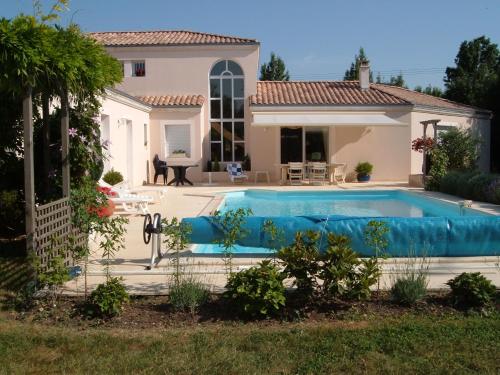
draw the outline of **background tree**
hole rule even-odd
[[[471,41],[465,41],[461,44],[455,60],[456,67],[447,67],[444,80],[446,89],[445,96],[448,99],[463,103],[480,107],[486,107],[490,104],[489,99],[489,95],[498,78],[499,63],[500,53],[497,45],[490,42],[489,38],[482,36]]]
[[[458,53],[455,59],[456,66],[447,68],[444,80],[446,89],[444,97],[448,99],[494,111],[491,128],[491,168],[495,171],[500,171],[500,148],[494,146],[500,144],[500,102],[498,99],[500,96],[500,53],[497,44],[491,42],[489,38],[483,36],[469,41],[465,41],[461,43]]]
[[[359,67],[361,62],[364,61],[368,61],[368,59],[363,48],[361,46],[358,53],[358,54],[355,55],[354,62],[353,62],[348,70],[347,69],[344,76],[344,80],[348,81],[349,80],[359,80]],[[373,75],[371,71],[370,72],[370,82],[373,82]]]
[[[260,74],[260,80],[275,81],[289,81],[290,79],[289,73],[287,69],[283,60],[273,52],[271,52],[270,61],[261,65]]]
[[[386,81],[381,75],[382,74],[378,73],[376,79],[376,83],[381,84],[385,84],[393,86],[402,87],[407,88],[402,72],[397,75],[398,76],[393,76],[391,75],[390,79]]]
[[[430,84],[424,88],[421,88],[423,87],[419,85],[414,88],[414,91],[438,97],[442,97],[443,96],[443,92],[439,87],[433,86]]]

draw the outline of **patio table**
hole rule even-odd
[[[172,168],[174,173],[174,178],[166,185],[172,185],[174,182],[178,187],[180,182],[183,186],[185,182],[193,186],[192,182],[186,178],[186,172],[188,168],[192,167],[196,167],[199,165],[168,165],[168,167]]]
[[[329,182],[330,184],[334,183],[333,173],[334,173],[335,168],[345,165],[345,163],[326,163],[327,171],[328,169]],[[280,184],[285,185],[288,179],[287,173],[289,166],[288,164],[275,164],[275,166],[279,167],[281,172],[281,177]],[[305,169],[305,174],[307,177],[308,169],[308,168],[312,167],[313,163],[314,162],[308,162],[303,164]]]

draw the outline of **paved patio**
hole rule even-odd
[[[140,187],[145,193],[154,197],[156,202],[150,206],[151,213],[159,213],[168,219],[190,217],[206,214],[216,208],[220,200],[216,195],[217,193],[247,189],[272,189],[281,191],[300,190],[391,189],[410,189],[426,195],[436,196],[456,203],[462,199],[438,193],[425,192],[420,189],[410,188],[406,183],[382,182],[360,183],[348,183],[340,185],[310,186],[283,186],[272,184],[217,185],[211,186],[200,184],[193,186],[165,187],[161,185]],[[120,251],[113,263],[112,274],[122,276],[127,287],[132,294],[167,294],[169,281],[172,277],[172,263],[169,257],[164,258],[151,270],[146,269],[150,262],[151,244],[145,245],[142,238],[143,217],[139,215],[128,215],[129,222],[125,239],[126,248]],[[480,271],[500,286],[500,269],[498,265],[499,257],[471,257],[466,258],[432,258],[429,266],[430,288],[442,288],[447,280],[462,272]],[[195,277],[215,291],[221,291],[226,281],[226,274],[223,262],[218,256],[201,256],[188,252],[182,256],[182,262],[187,273]],[[103,266],[100,255],[94,242],[93,252],[88,269],[88,286],[91,288],[104,280]],[[397,259],[389,259],[384,261],[381,287],[389,288],[394,275],[401,267]],[[234,270],[246,268],[262,260],[262,257],[235,257]],[[66,286],[66,294],[83,293],[84,287],[83,277],[70,281]],[[500,216],[500,207],[489,204],[474,204],[473,208],[481,209]],[[162,198],[158,193],[161,189],[167,191]]]

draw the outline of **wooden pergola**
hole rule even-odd
[[[430,119],[432,120],[427,120],[419,122],[423,125],[423,160],[422,171],[424,179],[426,175],[427,155],[427,146],[426,142],[427,138],[427,129],[430,124],[433,128],[433,139],[435,143],[437,140],[437,129],[438,125],[437,124],[442,120],[438,119]]]
[[[50,257],[56,253],[65,257],[66,265],[71,265],[72,259],[67,250],[69,236],[75,233],[71,220],[71,209],[69,200],[70,194],[70,173],[69,150],[69,106],[68,93],[64,90],[60,97],[61,105],[61,121],[60,125],[61,131],[62,173],[62,198],[43,205],[35,205],[34,162],[33,131],[33,111],[32,90],[30,86],[26,91],[23,101],[24,155],[24,178],[25,212],[26,245],[28,253],[34,253],[40,260],[41,267],[45,267]],[[60,240],[54,244],[53,238]]]

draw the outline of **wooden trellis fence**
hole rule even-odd
[[[65,260],[65,265],[69,267],[74,266],[74,260],[70,251],[69,246],[85,245],[85,242],[89,240],[86,235],[79,232],[78,228],[74,228],[71,221],[71,208],[69,198],[65,197],[60,199],[35,208],[35,219],[34,250],[40,262],[41,269],[45,268],[52,256],[63,256]]]

